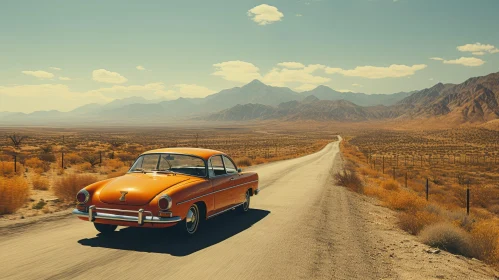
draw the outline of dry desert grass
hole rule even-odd
[[[363,193],[367,195],[377,197],[383,205],[399,212],[398,216],[400,228],[412,234],[419,236],[424,243],[466,256],[480,259],[493,264],[499,264],[499,216],[492,210],[496,209],[499,196],[499,187],[496,179],[499,171],[492,160],[480,162],[470,158],[466,163],[453,165],[443,161],[426,163],[426,169],[417,169],[415,165],[404,166],[403,161],[398,167],[406,172],[392,173],[388,167],[397,167],[394,156],[393,161],[385,160],[385,174],[383,174],[383,163],[378,161],[375,165],[371,159],[375,149],[388,149],[389,144],[391,150],[397,151],[397,145],[410,146],[411,141],[417,141],[411,146],[415,146],[422,140],[408,132],[403,132],[404,136],[395,141],[391,144],[385,143],[386,147],[381,146],[385,140],[371,137],[369,142],[352,137],[348,137],[341,144],[342,153],[347,162],[347,166],[352,166],[356,172],[362,176],[359,184],[363,184]],[[465,214],[466,191],[459,180],[470,180],[477,184],[486,184],[486,186],[480,185],[472,189],[470,215]],[[477,149],[485,139],[474,138],[477,142],[468,142],[465,146],[469,149]],[[431,190],[428,199],[425,198],[425,190],[426,178],[428,178]],[[433,143],[423,141],[423,145],[430,145],[432,149],[442,149]],[[456,141],[455,139],[438,138],[444,143]],[[437,135],[448,135],[452,136],[456,134],[444,132]],[[406,173],[411,172],[411,176],[400,176]],[[361,143],[360,147],[351,143]],[[382,132],[378,137],[384,137]],[[415,135],[422,135],[418,131]],[[371,148],[368,143],[373,143]]]

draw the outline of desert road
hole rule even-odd
[[[188,238],[168,230],[128,228],[121,228],[111,237],[101,237],[91,224],[67,215],[58,220],[43,222],[0,235],[0,279],[238,279],[371,279],[394,278],[388,255],[380,255],[375,248],[379,238],[369,230],[369,222],[361,219],[363,208],[347,190],[334,185],[331,176],[331,170],[338,170],[341,166],[338,142],[333,142],[319,152],[304,157],[248,168],[259,172],[261,193],[251,198],[251,211],[244,215],[231,212],[207,221],[198,235]]]

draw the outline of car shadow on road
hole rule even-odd
[[[169,254],[175,256],[185,256],[211,246],[240,233],[266,217],[270,212],[266,210],[256,209],[250,209],[248,212],[242,215],[234,211],[223,214],[206,221],[194,236],[188,236],[172,228],[161,229],[132,227],[124,228],[108,236],[99,234],[95,237],[82,239],[77,242],[84,246],[97,247],[145,252]]]

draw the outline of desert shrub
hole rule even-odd
[[[420,238],[422,242],[430,246],[442,249],[455,254],[459,254],[464,256],[471,257],[472,253],[471,237],[469,233],[451,223],[445,222],[435,224],[431,225],[423,229],[420,233]]]
[[[353,169],[348,170],[344,170],[339,172],[334,175],[335,180],[338,185],[345,187],[355,192],[362,193],[363,193],[364,189],[363,183],[362,181]]]
[[[53,188],[55,195],[61,199],[68,201],[74,201],[78,191],[87,186],[97,181],[97,177],[92,175],[71,174],[63,177],[55,181]]]
[[[499,204],[494,204],[496,205],[492,205],[487,209],[492,213],[493,213],[497,215],[499,215]]]
[[[52,163],[55,162],[56,162],[56,156],[52,153],[43,153],[39,155],[38,158],[43,161]]]
[[[39,159],[39,158],[33,157],[35,158],[30,158],[25,161],[25,166],[26,166],[30,168],[36,173],[40,174],[44,172],[46,172],[50,170],[50,164],[49,162],[45,162]]]
[[[15,173],[14,168],[14,162],[12,161],[2,161],[4,162],[0,162],[0,176],[9,177],[11,177],[17,175],[21,175],[24,170],[23,165],[22,167],[21,163],[17,162],[16,167],[17,167],[17,171]]]
[[[34,209],[39,210],[44,208],[44,207],[47,203],[42,199],[41,198],[38,202],[32,205],[32,209]]]
[[[427,202],[416,194],[412,192],[404,191],[400,191],[398,192],[387,192],[386,198],[382,198],[385,202],[388,207],[395,210],[412,211],[423,208]]]
[[[371,183],[364,187],[364,194],[367,194],[365,195],[376,197],[380,199],[386,196],[386,190],[383,189],[377,185]]]
[[[98,164],[100,163],[100,158],[99,154],[91,153],[86,153],[82,155],[83,160],[87,163],[91,165],[91,167],[93,167]]]
[[[50,183],[48,179],[39,175],[34,175],[32,178],[32,184],[34,189],[39,190],[48,190],[50,186]]]
[[[26,159],[24,165],[28,167],[33,169],[42,167],[43,165],[43,161],[38,158],[33,157],[33,158]]]
[[[475,224],[471,232],[472,240],[473,251],[473,255],[480,259],[490,263],[494,263],[499,262],[499,222],[496,220],[488,220],[486,221],[481,221]]]
[[[82,163],[83,162],[83,158],[77,154],[75,153],[68,153],[64,155],[64,158],[65,164],[70,164],[70,165]]]
[[[246,157],[245,158],[241,158],[236,160],[236,162],[237,166],[242,167],[247,166],[251,166],[252,164],[252,162],[250,158]]]
[[[122,152],[117,155],[117,157],[123,162],[130,162],[134,161],[137,157],[137,155],[129,153],[123,152]]]
[[[94,171],[94,169],[92,165],[90,164],[92,163],[85,162],[81,164],[79,164],[76,168],[77,170],[82,172],[93,171]]]
[[[109,159],[105,161],[104,160],[104,165],[112,170],[116,170],[121,168],[125,166],[123,162],[118,159]]]
[[[387,179],[389,180],[384,181],[381,183],[381,187],[386,190],[394,191],[398,191],[400,188],[400,186],[398,182],[392,179]]]
[[[372,177],[376,177],[378,176],[378,172],[377,171],[372,169],[368,167],[362,167],[359,169],[359,173],[365,176]]]
[[[416,211],[414,212],[402,212],[398,214],[398,224],[401,229],[411,234],[416,235],[425,227],[429,225],[434,224],[442,220],[438,215],[427,211]]]
[[[263,158],[257,157],[256,159],[255,157],[254,163],[258,165],[258,164],[262,164],[267,162],[267,160]]]
[[[13,213],[18,209],[23,206],[28,198],[29,194],[29,187],[27,181],[23,177],[19,176],[14,176],[12,177],[0,177],[0,214],[4,214]]]

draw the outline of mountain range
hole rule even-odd
[[[0,125],[42,125],[57,124],[64,125],[87,124],[97,125],[128,124],[160,124],[183,120],[237,121],[278,119],[283,120],[314,120],[359,121],[393,119],[398,120],[435,118],[455,123],[478,123],[499,119],[499,73],[494,73],[486,76],[471,78],[461,84],[445,84],[439,83],[430,88],[412,92],[403,92],[392,94],[368,94],[336,91],[326,86],[319,86],[312,90],[299,93],[285,87],[276,87],[265,85],[257,79],[243,86],[224,90],[203,98],[179,98],[175,100],[159,100],[153,101],[140,97],[133,97],[115,100],[106,104],[88,104],[67,112],[53,111],[39,111],[27,114],[21,113],[0,112]]]
[[[439,83],[432,87],[411,93],[397,101],[398,97],[405,95],[405,93],[385,99],[391,101],[381,105],[361,106],[345,99],[341,100],[326,100],[321,94],[328,91],[326,87],[319,87],[315,90],[303,93],[309,95],[301,101],[296,100],[282,103],[276,106],[264,106],[260,104],[252,104],[238,105],[207,116],[209,120],[225,121],[230,120],[235,121],[260,119],[309,120],[361,121],[390,119],[403,120],[434,119],[452,124],[475,123],[483,123],[499,119],[499,73],[494,73],[486,76],[471,78],[461,84],[445,84]]]
[[[93,103],[84,105],[68,112],[62,112],[54,110],[48,111],[36,111],[28,114],[20,113],[0,112],[0,124],[15,125],[68,124],[115,124],[142,123],[146,121],[150,123],[165,123],[171,121],[198,118],[224,110],[240,104],[252,104],[256,103],[269,106],[277,106],[282,103],[294,101],[301,101],[309,95],[314,95],[321,99],[328,100],[347,100],[365,106],[381,104],[391,105],[411,94],[403,92],[392,94],[375,94],[371,95],[351,92],[342,93],[325,86],[320,86],[313,90],[300,93],[294,91],[286,87],[276,87],[265,85],[257,79],[243,86],[227,89],[203,98],[179,98],[175,100],[152,101],[141,97],[133,97],[115,100],[106,104]]]

